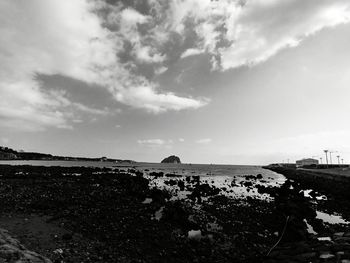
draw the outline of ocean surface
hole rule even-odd
[[[261,174],[266,181],[284,182],[286,178],[282,175],[260,167],[262,166],[239,165],[227,165],[205,164],[172,164],[150,163],[146,163],[140,162],[132,164],[126,163],[104,162],[69,161],[58,161],[14,160],[1,160],[0,164],[21,165],[50,166],[77,167],[75,166],[95,167],[122,168],[132,168],[144,171],[146,170],[153,171],[176,174],[187,176],[198,175],[203,177],[222,176],[232,177],[236,176],[237,177],[247,175],[254,175]]]
[[[243,198],[249,196],[254,196],[266,199],[267,195],[260,195],[254,185],[258,184],[268,186],[266,185],[277,186],[283,184],[286,179],[283,175],[264,169],[259,166],[231,165],[199,164],[172,164],[150,163],[144,163],[140,162],[131,164],[127,163],[103,162],[66,161],[34,161],[13,160],[9,161],[0,161],[0,164],[23,165],[50,166],[58,166],[71,167],[75,166],[116,168],[126,170],[130,168],[136,169],[144,172],[144,176],[150,178],[150,185],[160,188],[165,188],[171,191],[176,191],[176,198],[186,198],[188,193],[185,191],[179,191],[176,186],[170,186],[167,183],[171,178],[165,176],[156,178],[150,175],[153,172],[162,172],[165,174],[171,174],[180,176],[175,180],[184,180],[184,177],[191,176],[200,176],[201,183],[205,183],[223,189],[222,194],[238,198]],[[245,186],[244,184],[247,180],[247,176],[257,176],[259,173],[262,177],[258,180],[254,180],[253,186]]]
[[[190,192],[186,191],[181,191],[177,185],[168,185],[169,180],[186,181],[184,178],[188,176],[194,176],[199,175],[201,183],[205,183],[222,189],[221,194],[235,198],[245,198],[249,196],[267,200],[273,200],[266,194],[259,194],[255,185],[274,186],[282,185],[286,179],[283,175],[264,169],[260,166],[237,165],[177,164],[143,163],[141,162],[132,164],[126,163],[104,162],[68,161],[36,161],[10,160],[1,160],[0,164],[46,166],[56,166],[71,167],[75,166],[116,168],[121,169],[126,171],[131,168],[145,172],[144,176],[150,179],[150,186],[161,188],[165,188],[174,194],[173,199],[185,199]],[[350,224],[350,222],[345,221],[338,215],[327,214],[323,212],[317,211],[317,218],[321,219],[325,222],[332,224],[342,223],[345,224]],[[165,175],[168,174],[178,175],[179,176],[170,178],[166,176],[157,178],[151,175],[152,172],[163,172]],[[251,175],[255,177],[260,174],[261,179],[249,179]],[[304,195],[308,198],[308,193],[312,189],[304,191]],[[247,181],[252,182],[251,186],[244,185]],[[324,196],[320,196],[320,199],[324,199]],[[147,203],[149,200],[145,200]]]

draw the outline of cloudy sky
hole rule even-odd
[[[322,156],[322,149],[331,149],[350,162],[350,2],[346,0],[157,0],[1,0],[0,8],[0,144],[14,148],[69,156],[104,156],[156,162],[171,154],[179,155],[183,162],[200,163],[261,164],[304,157]]]

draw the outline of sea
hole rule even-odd
[[[178,185],[167,184],[168,180],[187,181],[183,178],[190,176],[200,176],[201,183],[206,183],[212,186],[222,189],[221,194],[234,198],[238,198],[243,200],[252,197],[270,201],[274,200],[269,195],[258,193],[256,185],[273,186],[280,186],[287,180],[284,176],[275,172],[265,169],[260,166],[244,165],[228,165],[206,164],[173,164],[151,163],[138,162],[136,163],[127,163],[80,161],[70,161],[14,160],[1,160],[0,164],[19,165],[48,166],[77,167],[86,167],[113,168],[126,171],[129,169],[135,169],[143,172],[145,177],[150,179],[150,186],[167,189],[169,191],[174,193],[173,199],[186,199],[189,193],[186,191],[179,191]],[[350,222],[345,221],[340,215],[324,213],[316,210],[318,218],[330,224],[350,224]],[[172,178],[167,176],[156,178],[150,174],[153,172],[162,172],[165,174],[172,174]],[[304,190],[305,197],[308,197],[309,190]],[[253,183],[250,185],[245,185],[247,181]],[[320,200],[325,199],[325,196],[320,196]],[[252,176],[256,178],[251,180]],[[257,175],[260,175],[257,180]],[[145,200],[147,203],[149,200]]]
[[[228,165],[206,164],[174,164],[152,163],[139,162],[135,163],[127,163],[80,161],[71,161],[15,160],[2,160],[0,164],[21,165],[48,166],[78,167],[85,166],[83,167],[115,168],[124,170],[131,169],[135,169],[143,172],[145,177],[150,178],[150,185],[159,188],[164,188],[170,191],[176,190],[176,194],[175,198],[185,198],[188,193],[185,191],[177,191],[177,188],[166,183],[170,180],[167,176],[155,178],[150,175],[153,172],[163,172],[164,175],[169,174],[176,175],[180,178],[184,178],[188,176],[200,176],[201,183],[205,183],[223,189],[222,194],[233,197],[242,198],[249,196],[266,199],[266,194],[260,195],[254,185],[258,184],[268,186],[277,186],[283,184],[286,179],[283,175],[264,169],[260,166],[242,165]],[[244,184],[249,176],[256,176],[261,175],[260,180],[254,180],[253,186],[245,186]]]
[[[77,167],[97,167],[101,168],[105,167],[110,168],[131,168],[143,171],[154,171],[175,174],[186,176],[198,175],[202,177],[217,177],[219,176],[236,177],[248,175],[254,175],[261,174],[265,180],[270,181],[281,182],[285,182],[285,177],[282,175],[266,169],[264,169],[260,166],[244,165],[228,165],[206,164],[175,164],[153,163],[138,162],[136,163],[122,163],[108,162],[86,161],[62,161],[40,160],[0,160],[0,164],[19,165],[48,166]]]

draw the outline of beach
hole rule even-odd
[[[342,237],[342,247],[332,239],[332,246],[327,250],[327,241],[317,239],[321,236],[331,237],[340,232],[346,234],[347,224],[330,224],[318,219],[311,200],[297,185],[279,174],[256,167],[246,168],[246,171],[266,171],[262,173],[234,175],[229,176],[222,174],[215,176],[215,172],[239,168],[231,167],[215,167],[199,176],[193,170],[205,170],[202,166],[176,169],[172,166],[122,167],[79,167],[0,165],[0,196],[1,208],[0,227],[5,229],[28,249],[48,258],[53,262],[290,262],[297,259],[301,262],[319,262],[326,251],[336,259],[336,252],[344,252],[343,258],[347,258],[347,237]],[[314,234],[307,228],[312,225],[319,225],[313,228]],[[300,223],[307,217],[307,224]],[[338,250],[333,252],[335,243]],[[238,171],[243,172],[244,168],[240,167]]]

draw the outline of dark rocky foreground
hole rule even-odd
[[[200,183],[197,176],[182,178],[170,177],[167,183],[188,190],[190,194],[188,199],[170,201],[171,195],[168,191],[149,188],[149,179],[144,178],[142,172],[131,169],[127,170],[74,167],[70,168],[54,167],[8,166],[0,166],[0,226],[6,229],[27,248],[49,258],[54,262],[321,262],[326,252],[333,256],[334,260],[347,258],[348,238],[344,226],[327,226],[317,220],[312,202],[301,195],[296,184],[293,189],[288,181],[281,189],[254,185],[260,176],[247,177],[246,187],[258,187],[259,192],[271,194],[275,201],[271,202],[252,198],[242,199],[232,199],[219,194],[215,187]],[[328,235],[332,233],[333,241],[337,238],[338,242],[329,242],[319,241],[306,231],[305,217],[321,232]],[[16,262],[14,258],[9,258],[7,262]],[[2,254],[0,245],[0,263]]]
[[[350,218],[349,208],[350,206],[350,180],[347,178],[341,178],[334,176],[326,176],[321,173],[319,174],[293,168],[279,167],[274,167],[272,170],[286,176],[289,180],[283,185],[279,191],[285,193],[274,198],[276,203],[281,202],[280,210],[289,217],[288,223],[286,229],[287,237],[289,230],[295,234],[294,242],[281,243],[270,255],[271,259],[267,262],[335,262],[350,263],[350,228],[349,224],[333,224],[323,223],[321,219],[316,218],[315,210],[341,215],[349,222]],[[304,237],[306,222],[308,222],[316,233]],[[309,188],[309,198],[304,198],[299,194]],[[317,197],[322,195],[326,197],[321,199]],[[287,198],[287,201],[280,201]],[[303,257],[305,261],[301,261]]]

